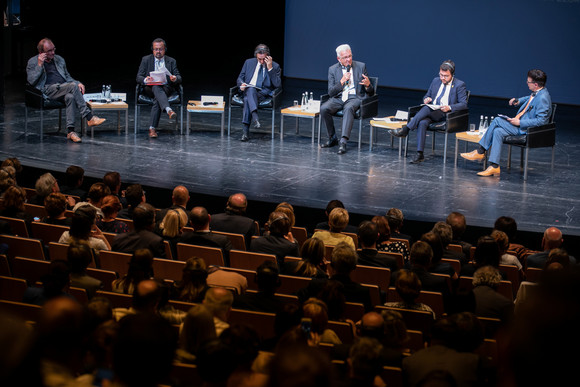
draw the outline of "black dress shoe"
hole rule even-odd
[[[342,142],[341,142],[339,146],[338,152],[336,153],[341,154],[345,154],[346,152],[346,143]]]
[[[411,129],[407,128],[409,127],[405,125],[398,129],[396,129],[390,130],[390,132],[393,136],[398,137],[406,137]]]
[[[411,161],[411,164],[418,164],[424,161],[425,159],[423,153],[418,153],[414,160]]]
[[[242,143],[243,142],[245,142],[249,141],[249,139],[248,135],[244,134],[243,134],[241,138]]]
[[[321,148],[328,148],[336,146],[339,142],[337,138],[335,137],[330,139],[325,143],[321,144]]]

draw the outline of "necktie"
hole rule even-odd
[[[529,98],[527,103],[525,107],[517,114],[515,118],[519,119],[524,115],[528,108],[532,99],[534,98],[536,93],[534,92]]]
[[[440,105],[441,101],[441,99],[445,94],[447,85],[445,84],[440,95],[436,98],[435,105]]]
[[[260,66],[258,73],[257,81],[256,82],[256,86],[259,88],[261,88],[263,84],[264,76],[264,67],[262,66]]]

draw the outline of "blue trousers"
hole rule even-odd
[[[263,89],[259,90],[253,87],[249,87],[245,89],[244,93],[243,102],[244,100],[242,123],[247,126],[251,125],[252,119],[252,115],[257,112],[259,103],[270,96],[271,90],[267,89]]]
[[[445,113],[440,110],[432,110],[427,106],[423,106],[409,122],[407,125],[408,128],[412,130],[417,130],[417,152],[423,152],[424,150],[426,136],[426,132],[428,127],[432,122],[436,122],[441,121],[445,119]]]
[[[490,163],[499,164],[500,162],[501,150],[504,136],[524,134],[526,132],[511,124],[503,118],[497,117],[492,121],[483,137],[482,138],[479,143],[488,152],[488,159]]]

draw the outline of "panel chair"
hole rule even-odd
[[[44,95],[41,91],[28,83],[26,83],[25,88],[25,134],[26,136],[28,125],[28,117],[29,109],[34,109],[39,110],[40,116],[40,137],[42,138],[43,134],[44,120],[44,111],[51,110],[59,109],[59,126],[58,131],[60,132],[62,128],[62,109],[66,108],[64,101],[59,101],[50,99]]]
[[[528,171],[529,150],[535,148],[552,147],[551,162],[552,171],[554,166],[555,146],[555,138],[556,126],[554,120],[557,105],[552,103],[552,109],[548,124],[528,128],[526,134],[511,136],[505,136],[502,143],[508,145],[508,160],[507,167],[511,168],[511,152],[512,146],[520,147],[521,151],[520,164],[520,168],[524,168],[524,181],[527,181]]]
[[[445,137],[444,142],[444,153],[443,162],[445,165],[448,145],[448,135],[451,133],[464,132],[469,130],[469,108],[456,111],[451,111],[445,114],[445,121],[433,122],[428,126],[427,131],[433,132],[432,145],[432,151],[435,152],[435,141],[436,133],[444,133]],[[419,110],[421,109],[422,105],[417,105],[408,108],[408,118],[409,120],[416,115]],[[405,157],[407,156],[408,148],[408,142],[409,134],[405,139]],[[467,102],[470,96],[470,91],[467,91]]]
[[[152,107],[154,103],[154,98],[147,95],[143,92],[145,86],[137,83],[135,91],[135,125],[134,132],[137,133],[140,119],[140,109],[143,107]],[[170,106],[179,106],[179,121],[180,133],[183,134],[183,112],[184,104],[183,87],[180,83],[168,97],[168,99]],[[176,121],[176,129],[178,124]]]
[[[258,104],[258,110],[267,110],[271,111],[271,136],[273,140],[275,136],[275,114],[281,103],[281,95],[283,90],[282,87],[275,89],[271,97],[265,99]],[[243,108],[244,103],[243,100],[243,93],[237,85],[229,89],[228,120],[228,136],[230,136],[231,128],[231,116],[232,108]]]
[[[356,111],[354,117],[359,123],[358,127],[359,131],[358,136],[358,149],[361,150],[362,139],[363,120],[369,119],[377,116],[379,103],[377,91],[378,83],[378,77],[368,77],[375,91],[374,95],[363,99],[361,105],[360,109]],[[320,96],[320,101],[321,105],[331,98],[327,93]],[[318,145],[320,145],[321,135],[321,119],[319,119],[318,132]],[[343,118],[343,110],[340,110],[333,116]]]

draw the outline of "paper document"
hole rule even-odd
[[[397,111],[394,117],[374,118],[373,119],[373,120],[378,121],[383,121],[387,123],[395,123],[408,120],[408,112],[406,111],[397,110]]]
[[[432,110],[438,110],[440,109],[442,105],[428,104],[422,104],[422,106],[424,105],[429,107]]]
[[[408,120],[408,111],[405,111],[397,110],[395,117],[395,119],[402,120]]]
[[[173,75],[167,70],[168,69],[164,67],[158,71],[154,71],[150,72],[150,77],[153,78],[151,82],[156,83],[166,83],[166,76],[172,77],[171,76]]]

